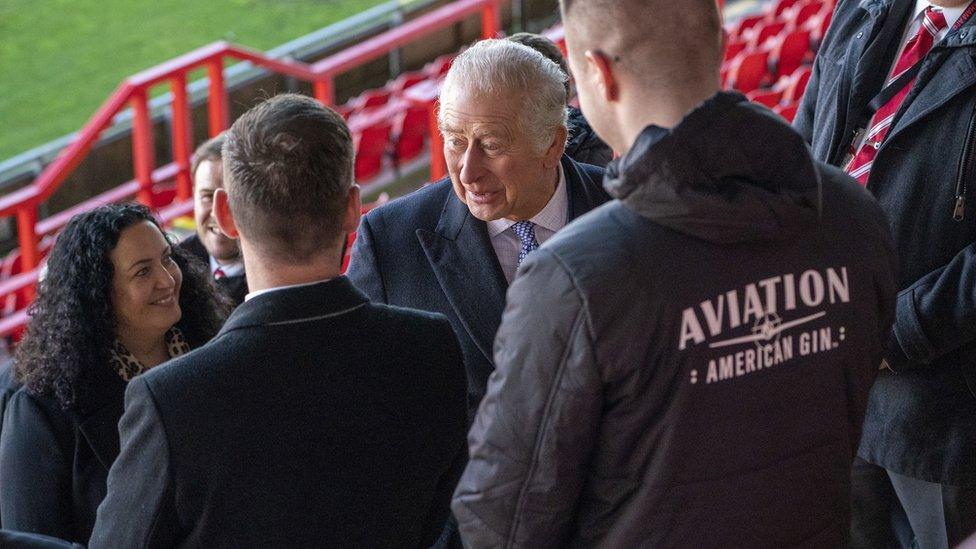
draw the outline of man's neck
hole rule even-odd
[[[312,283],[330,279],[340,276],[341,260],[341,249],[334,249],[309,259],[309,261],[298,264],[263,257],[244,241],[242,240],[244,263],[250,292],[255,292],[267,289]]]
[[[508,220],[517,222],[531,219],[540,213],[551,201],[560,181],[561,171],[561,163],[551,170],[547,170],[544,177],[549,181],[548,191],[543,201],[541,198],[539,202],[530,212],[522,212],[519,214],[506,217]]]
[[[242,261],[242,257],[240,255],[230,258],[219,258],[211,256],[214,260],[219,266],[228,266],[240,264]]]
[[[704,87],[698,91],[690,90],[686,93],[678,94],[666,92],[656,93],[650,90],[640,96],[636,96],[622,105],[618,118],[624,143],[621,144],[620,153],[625,154],[633,145],[637,138],[647,126],[654,125],[669,130],[679,124],[684,118],[689,113],[720,90],[717,86],[713,87]]]

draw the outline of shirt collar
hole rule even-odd
[[[212,256],[208,256],[210,266],[211,274],[214,274],[219,267],[221,269],[226,277],[232,277],[239,276],[244,274],[244,266],[243,261],[239,260],[231,263],[223,264],[218,263],[216,259]]]
[[[329,281],[330,279],[324,279],[322,280],[304,283],[267,288],[248,293],[244,298],[245,302],[264,294],[282,290],[286,290],[307,287]]]
[[[968,7],[969,4],[954,8],[946,8],[933,5],[929,0],[917,0],[912,21],[918,20],[924,10],[930,6],[940,11],[941,11],[947,22],[947,29],[952,29],[955,24]]]
[[[568,197],[566,186],[565,174],[560,162],[558,166],[558,182],[554,193],[544,208],[528,221],[554,232],[566,225],[568,213]],[[517,222],[506,218],[487,221],[488,235],[492,238],[505,231]]]

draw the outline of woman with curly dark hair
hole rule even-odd
[[[218,297],[204,265],[172,246],[147,208],[137,205],[110,205],[73,217],[58,238],[47,262],[47,275],[39,287],[25,338],[15,353],[15,371],[24,387],[13,396],[6,410],[0,443],[0,515],[5,529],[39,533],[83,543],[90,537],[98,506],[105,495],[108,470],[119,452],[118,422],[123,412],[123,397],[127,381],[154,366],[206,343],[218,332],[230,305]]]

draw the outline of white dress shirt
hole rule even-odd
[[[561,164],[558,167],[558,183],[555,191],[547,204],[542,210],[529,220],[534,224],[536,238],[540,246],[558,231],[567,224],[569,199],[565,177]],[[507,281],[511,283],[514,278],[518,265],[518,259],[522,246],[522,242],[511,227],[517,222],[505,218],[486,222],[490,240]]]
[[[226,264],[220,264],[213,256],[209,256],[209,262],[212,275],[215,275],[218,268],[222,270],[225,277],[230,277],[239,276],[244,274],[244,264],[242,260]]]
[[[937,6],[926,0],[917,0],[912,17],[906,27],[896,54],[887,73],[885,86],[891,81],[897,63],[909,40],[917,34],[922,24],[923,12],[931,6],[942,13],[947,23],[947,27],[939,32],[934,38],[934,44],[938,44],[951,30],[954,25],[969,6],[969,4],[955,8],[945,8]],[[853,150],[858,152],[869,137],[869,131],[863,131]]]
[[[260,295],[276,291],[290,289],[306,287],[329,281],[330,279],[324,279],[318,281],[289,285],[267,288],[249,293],[244,298],[245,302]]]

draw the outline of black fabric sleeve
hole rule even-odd
[[[814,117],[819,93],[821,66],[821,59],[818,55],[814,62],[811,75],[793,121],[792,126],[803,138],[808,145],[812,145]]]
[[[961,251],[945,266],[930,273],[898,294],[895,323],[888,337],[885,356],[891,369],[897,372],[926,365],[976,339],[976,246],[975,242]]]
[[[425,520],[423,547],[431,546],[441,536],[450,515],[449,511],[452,495],[467,462],[468,454],[466,437],[468,422],[467,397],[467,380],[464,363],[463,354],[454,331],[446,318],[442,318],[439,333],[434,340],[443,343],[443,350],[436,355],[443,357],[442,368],[446,375],[443,390],[439,392],[448,404],[446,408],[446,430],[449,442],[448,446],[455,449],[454,456],[437,483],[436,490]],[[457,530],[452,521],[447,527]]]
[[[2,434],[0,438],[0,515],[5,529],[42,534],[70,540],[74,536],[71,489],[71,448],[65,446],[71,436],[66,417],[52,416],[59,413],[43,406],[24,389],[13,395],[4,414]]]
[[[128,384],[125,399],[125,411],[119,423],[121,452],[109,472],[106,498],[99,507],[95,527],[89,545],[91,549],[127,547],[174,547],[182,536],[176,512],[169,457],[169,448],[163,424],[159,416],[151,391],[143,378],[138,377]]]

